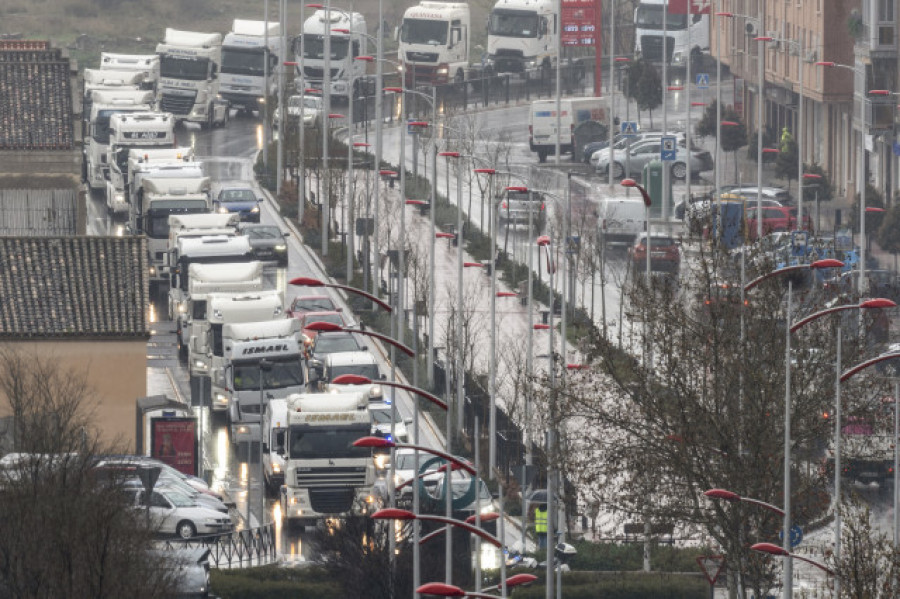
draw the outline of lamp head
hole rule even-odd
[[[723,489],[714,488],[704,492],[704,495],[711,498],[722,499],[729,501],[740,501],[740,496],[736,493]]]
[[[371,384],[374,382],[367,377],[359,375],[349,374],[336,376],[332,381],[333,384],[344,385],[358,385]]]
[[[390,440],[380,437],[368,436],[357,439],[353,444],[354,447],[384,448],[391,448],[395,446],[394,442]]]
[[[324,332],[335,332],[342,331],[343,327],[337,324],[329,322],[319,321],[314,322],[310,322],[303,327],[311,331]]]
[[[299,286],[316,287],[320,287],[325,286],[323,282],[317,279],[308,277],[297,277],[289,281],[289,284]]]
[[[374,519],[383,519],[406,520],[412,520],[416,519],[416,515],[410,511],[394,508],[384,508],[373,513],[371,517]]]

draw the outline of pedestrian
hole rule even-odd
[[[538,549],[546,549],[547,545],[547,507],[546,503],[542,503],[535,508],[534,516],[535,522],[535,530],[538,542]]]

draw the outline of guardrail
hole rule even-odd
[[[203,548],[209,550],[209,567],[224,568],[240,568],[261,566],[273,563],[278,560],[276,548],[276,536],[274,523],[258,527],[217,535],[200,536],[185,540],[175,539],[169,539],[164,542],[164,549],[189,548]]]

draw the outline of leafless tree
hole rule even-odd
[[[851,501],[843,504],[842,551],[840,560],[835,562],[833,553],[828,556],[827,564],[835,570],[835,576],[841,579],[841,597],[852,599],[885,599],[896,597],[900,588],[900,549],[894,546],[888,536],[874,525],[871,510],[859,501]]]
[[[98,441],[91,409],[95,399],[82,371],[62,369],[52,354],[25,352],[6,346],[0,348],[0,394],[9,408],[15,431],[14,450],[0,474],[0,511],[3,523],[0,538],[0,597],[41,598],[48,597],[149,598],[174,596],[175,574],[160,557],[151,552],[151,533],[115,482],[100,485],[93,467],[96,456],[118,448],[105,447]]]

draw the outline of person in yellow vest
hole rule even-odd
[[[548,521],[547,514],[547,505],[542,503],[536,507],[534,512],[535,524],[535,530],[537,537],[539,549],[546,549],[547,543],[547,525]]]

